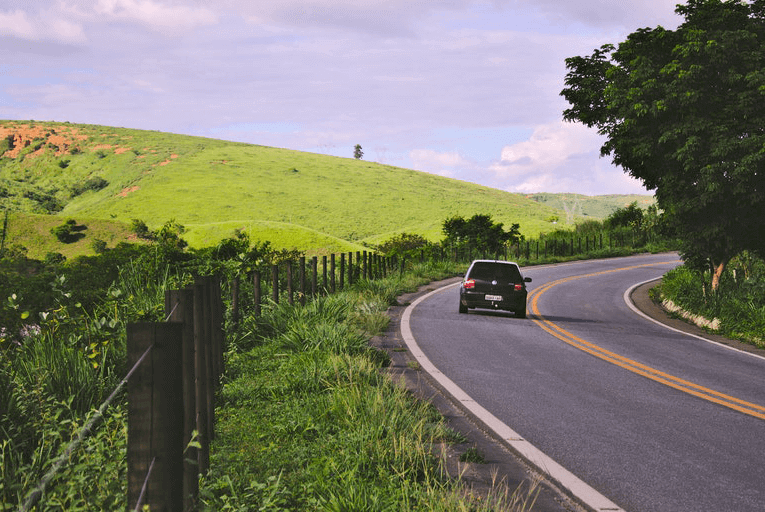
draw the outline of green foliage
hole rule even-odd
[[[600,150],[655,192],[666,223],[680,239],[683,258],[697,266],[703,261],[720,272],[731,258],[743,250],[765,254],[765,238],[751,236],[751,226],[765,224],[765,177],[762,172],[765,155],[762,151],[765,140],[765,91],[765,6],[762,2],[700,0],[677,6],[676,12],[686,19],[676,30],[644,28],[632,33],[617,47],[605,44],[588,57],[573,57],[566,60],[568,71],[562,93],[571,104],[563,117],[596,127],[607,140]]]
[[[147,239],[151,239],[151,233],[147,225],[143,220],[139,219],[132,219],[130,226],[131,231],[140,238]]]
[[[751,343],[765,348],[765,262],[760,258],[750,253],[744,252],[735,257],[722,276],[718,292],[712,293],[710,289],[708,271],[694,269],[687,265],[676,268],[665,275],[660,288],[661,297],[668,298],[686,310],[709,319],[719,318],[721,331],[725,335]]]
[[[305,308],[282,305],[269,308],[262,322],[271,327],[264,331],[251,321],[252,331],[236,343],[246,350],[229,353],[227,380],[221,392],[219,434],[213,449],[211,471],[201,483],[202,510],[303,509],[358,510],[485,510],[480,500],[459,492],[454,482],[448,479],[434,450],[435,443],[465,441],[445,427],[442,419],[428,403],[415,401],[412,396],[379,371],[382,362],[367,345],[368,335],[360,337],[357,330],[368,315],[384,314],[391,296],[440,276],[453,275],[457,269],[418,264],[410,275],[363,283],[340,295],[318,298]],[[381,295],[369,286],[376,282]]]
[[[78,196],[88,191],[92,191],[96,192],[108,186],[109,182],[101,177],[92,177],[85,181],[84,183],[80,184],[79,183],[72,186],[71,191],[71,196],[74,197]]]
[[[609,215],[604,224],[607,228],[630,227],[634,229],[640,229],[643,221],[643,210],[637,205],[636,201],[624,208],[619,208],[610,215]]]
[[[519,243],[522,239],[519,230],[520,226],[516,223],[512,225],[509,231],[504,231],[502,223],[495,223],[489,214],[477,214],[466,220],[460,216],[456,216],[446,219],[443,223],[443,231],[445,238],[442,243],[444,246],[455,247],[468,247],[474,250],[490,254],[497,254],[502,253],[506,246]]]
[[[76,241],[84,236],[79,232],[86,227],[82,226],[78,226],[76,221],[73,219],[67,219],[64,223],[51,229],[51,233],[61,242],[66,244],[75,242]]]
[[[359,160],[363,157],[363,153],[362,148],[360,144],[356,144],[354,148],[354,158],[358,160]]]
[[[431,245],[430,241],[418,234],[402,233],[392,237],[376,247],[377,250],[389,257],[398,256],[404,256],[413,252],[426,248]]]

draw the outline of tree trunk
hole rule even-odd
[[[725,262],[720,262],[714,269],[712,280],[712,291],[717,292],[720,283],[720,279],[723,272],[725,268]]]

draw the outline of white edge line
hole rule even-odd
[[[635,313],[644,318],[654,323],[672,331],[692,337],[701,340],[719,347],[722,347],[743,354],[764,360],[765,358],[761,355],[746,351],[721,343],[690,333],[678,329],[665,324],[647,315],[638,309],[634,304],[631,298],[632,292],[638,287],[648,283],[660,280],[662,277],[658,277],[641,282],[634,285],[624,292],[623,298],[628,307]]]
[[[427,372],[450,394],[497,435],[531,464],[567,490],[582,503],[596,511],[623,512],[625,511],[534,446],[479,404],[436,367],[420,349],[413,336],[409,324],[412,311],[421,302],[433,295],[460,284],[455,283],[440,288],[420,297],[410,304],[403,313],[400,326],[402,336],[410,351],[422,369]]]

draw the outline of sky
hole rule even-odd
[[[618,43],[637,28],[661,26],[673,30],[681,21],[673,0],[417,0],[34,0],[1,0],[0,5],[0,119],[62,121],[165,131],[353,158],[355,144],[361,144],[365,160],[427,172],[517,193],[570,192],[590,195],[652,193],[599,153],[603,140],[594,129],[562,121],[565,57],[589,54],[604,43]]]

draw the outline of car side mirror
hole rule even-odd
[[[524,282],[532,282],[532,278],[530,277],[525,277],[524,280]]]

